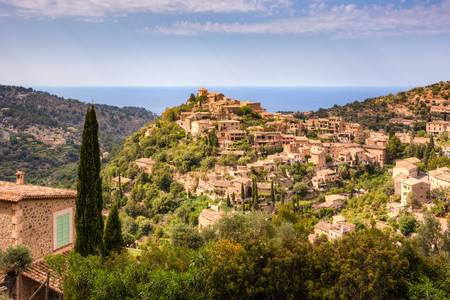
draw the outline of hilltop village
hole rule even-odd
[[[423,221],[423,210],[440,210],[438,216],[443,229],[447,229],[447,218],[450,181],[448,134],[450,130],[450,122],[439,119],[426,121],[423,130],[417,131],[404,129],[389,132],[369,129],[363,124],[345,121],[343,117],[332,115],[317,117],[312,113],[270,113],[258,102],[242,101],[230,98],[220,93],[200,89],[196,95],[192,95],[184,105],[167,110],[163,115],[163,122],[151,125],[141,130],[139,144],[145,148],[151,141],[159,127],[171,127],[180,136],[184,134],[189,140],[178,139],[168,152],[149,151],[134,149],[135,154],[143,153],[145,157],[138,158],[132,164],[124,163],[124,157],[112,162],[111,176],[122,174],[111,179],[112,186],[120,184],[127,199],[125,209],[132,216],[143,215],[139,211],[146,210],[145,185],[140,185],[141,177],[129,177],[125,175],[146,173],[150,178],[156,169],[168,168],[172,180],[191,197],[203,197],[210,207],[204,209],[193,223],[203,228],[216,223],[225,215],[233,212],[264,211],[273,215],[289,206],[296,212],[303,212],[309,221],[311,241],[321,234],[333,239],[353,230],[358,226],[368,226],[372,223],[381,228],[390,227],[399,231],[398,222],[407,215]],[[427,101],[427,103],[438,103],[431,110],[448,106],[448,100]],[[381,203],[373,204],[372,200],[381,189],[383,193]],[[199,144],[205,144],[190,154],[188,147]],[[390,122],[394,124],[413,120],[393,118]],[[445,201],[444,209],[435,207],[438,201]],[[143,214],[146,218],[159,213],[157,208],[152,214]],[[170,217],[161,219],[163,224],[171,221]],[[377,181],[383,182],[371,186],[367,182]]]

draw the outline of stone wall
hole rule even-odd
[[[33,260],[39,259],[53,252],[53,214],[58,211],[73,207],[73,218],[75,214],[75,199],[49,199],[47,200],[26,200],[20,202],[21,218],[19,236],[18,242],[28,247],[31,252]],[[72,222],[73,238],[75,238],[75,232],[74,219]]]
[[[12,204],[13,203],[0,201],[0,250],[6,250],[9,246],[13,245],[12,230],[13,230],[12,219],[13,213]]]

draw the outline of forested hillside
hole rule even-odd
[[[450,81],[442,81],[428,86],[415,88],[408,91],[400,92],[395,95],[391,94],[384,96],[366,99],[364,102],[356,101],[342,106],[336,105],[329,109],[321,109],[311,114],[314,116],[324,117],[330,115],[334,115],[341,116],[348,121],[366,125],[369,129],[384,129],[389,124],[401,122],[401,119],[414,121],[419,127],[421,122],[428,121],[432,119],[446,119],[450,111]]]
[[[78,159],[78,146],[80,141],[81,129],[87,104],[77,100],[61,98],[57,96],[27,88],[11,86],[0,86],[0,180],[12,180],[17,169],[26,170],[28,182],[50,185],[60,185],[69,186],[73,185],[75,176],[75,164]],[[95,104],[100,125],[102,152],[106,155],[126,137],[136,130],[155,118],[155,114],[142,108],[128,107],[120,108],[112,106]]]

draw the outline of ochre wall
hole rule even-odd
[[[20,229],[18,243],[27,246],[31,252],[33,260],[39,259],[53,252],[53,214],[58,211],[68,208],[73,207],[73,218],[75,214],[75,199],[50,199],[46,200],[25,200],[20,202],[20,210],[22,215],[19,230]],[[72,220],[72,224],[73,238],[75,238],[75,232],[74,220]]]

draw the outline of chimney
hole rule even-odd
[[[16,175],[16,184],[19,185],[24,185],[25,183],[25,172],[21,171],[17,171],[15,175]]]

